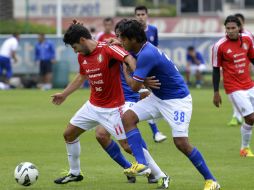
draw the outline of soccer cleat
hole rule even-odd
[[[157,188],[160,189],[167,189],[169,187],[170,177],[166,175],[166,177],[163,177],[158,180],[158,184]]]
[[[251,150],[251,149],[247,147],[240,150],[240,156],[243,157],[254,157],[254,155]]]
[[[232,118],[228,124],[226,125],[230,126],[234,127],[232,126],[237,126],[242,124],[242,121],[239,121],[236,117],[232,117]]]
[[[207,180],[206,179],[205,184],[204,190],[220,190],[220,184],[219,186],[218,182],[211,180]]]
[[[163,141],[167,139],[167,136],[163,135],[161,132],[157,132],[154,137],[154,141],[157,143],[163,142]]]
[[[153,174],[150,174],[147,178],[149,184],[156,183],[158,182],[158,178],[157,180]]]
[[[128,183],[135,183],[136,181],[136,177],[134,176],[127,176],[127,179]]]
[[[124,169],[124,173],[125,175],[130,177],[133,176],[149,176],[150,172],[151,174],[151,170],[148,166],[141,164],[140,164],[136,162],[137,163],[133,163],[131,167],[126,169]]]
[[[71,182],[76,182],[81,181],[83,180],[83,176],[79,174],[79,175],[76,176],[72,174],[69,174],[65,176],[57,179],[53,181],[55,182],[53,183],[60,184],[65,184]]]

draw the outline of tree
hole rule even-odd
[[[0,20],[9,20],[13,19],[13,0],[0,0]]]

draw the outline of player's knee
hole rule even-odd
[[[68,131],[65,131],[63,135],[65,141],[68,142],[73,142],[75,139],[72,134]]]
[[[122,118],[122,122],[125,128],[127,127],[128,128],[130,126],[136,125],[136,124],[138,121],[137,117],[133,111],[129,110],[125,112]]]
[[[245,123],[249,125],[253,126],[254,122],[254,113],[252,113],[252,114],[246,117],[245,118]]]
[[[110,137],[107,132],[106,132],[103,130],[101,130],[97,128],[96,131],[96,138],[97,140],[103,147],[108,145],[110,141]]]
[[[186,155],[189,155],[191,153],[192,149],[192,147],[189,143],[187,138],[177,137],[179,138],[174,138],[174,143],[175,145],[178,149],[179,150]]]

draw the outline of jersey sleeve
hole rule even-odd
[[[220,67],[221,65],[222,59],[222,55],[221,48],[217,43],[213,46],[212,51],[212,66],[215,67]]]
[[[123,62],[125,57],[130,54],[121,47],[116,45],[111,45],[109,46],[108,47],[108,52],[110,56],[111,57],[121,62]]]
[[[158,35],[158,31],[156,27],[155,26],[155,30],[153,31],[155,31],[155,35],[154,44],[157,48],[159,44]]]
[[[146,54],[140,55],[137,60],[136,67],[136,68],[133,74],[133,79],[138,81],[140,82],[144,82],[145,78],[147,77],[149,73],[155,65],[157,62],[157,60],[150,54]]]
[[[205,64],[204,58],[203,57],[201,53],[199,52],[197,52],[197,57],[201,64]]]
[[[13,42],[13,43],[11,47],[12,52],[13,51],[16,51],[18,48],[18,41],[16,40],[14,41]]]

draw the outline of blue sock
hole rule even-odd
[[[138,128],[136,128],[126,133],[128,143],[136,160],[139,164],[142,164],[147,165],[147,163],[142,149],[144,145],[143,142],[143,140],[140,133]]]
[[[126,160],[126,159],[121,152],[119,147],[117,143],[112,140],[111,144],[105,149],[105,150],[113,160],[115,160],[119,165],[125,169],[126,168],[127,168],[131,167],[131,163]]]
[[[152,122],[149,121],[148,124],[149,124],[153,134],[153,138],[157,132],[159,132],[158,128],[157,127],[156,123]]]
[[[193,164],[200,173],[204,178],[206,180],[210,179],[216,181],[216,180],[211,173],[207,165],[206,164],[204,159],[201,154],[198,150],[197,148],[194,148],[191,153],[188,157]]]

